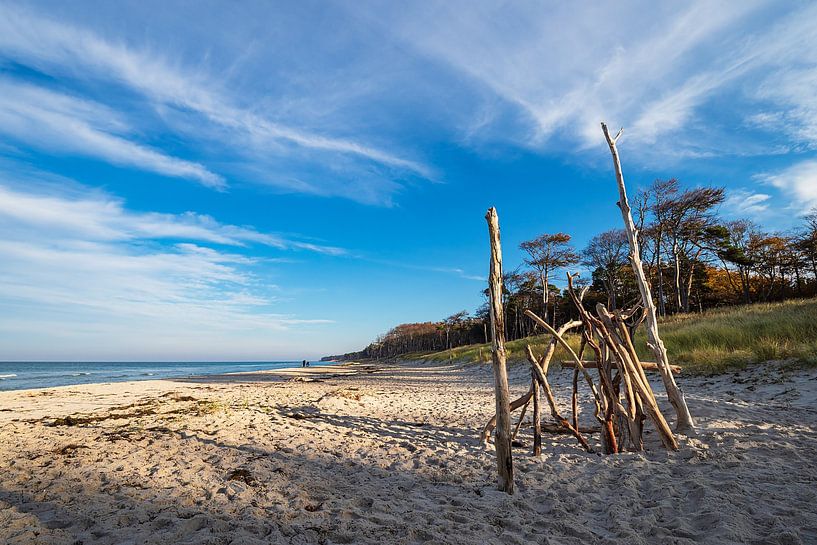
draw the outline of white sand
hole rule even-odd
[[[0,544],[272,543],[651,543],[725,543],[780,544],[817,543],[817,370],[786,372],[771,363],[747,372],[715,378],[680,379],[701,429],[696,438],[682,438],[681,452],[666,454],[653,433],[646,434],[648,453],[605,456],[584,453],[569,435],[545,435],[544,456],[535,460],[527,447],[514,449],[517,493],[511,497],[494,490],[494,452],[478,444],[478,430],[494,411],[489,367],[425,366],[337,367],[201,379],[197,382],[149,381],[0,393]],[[566,413],[570,371],[551,370],[556,395]],[[55,418],[77,413],[104,418],[59,426],[48,426]],[[524,392],[527,372],[521,365],[511,372],[514,392]],[[519,438],[530,444],[530,429],[524,426]],[[592,424],[587,404],[582,423]]]

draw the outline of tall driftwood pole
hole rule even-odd
[[[511,430],[510,399],[506,363],[504,313],[502,295],[503,290],[502,263],[499,223],[496,209],[491,207],[485,215],[488,225],[490,244],[490,263],[489,284],[493,370],[495,382],[496,420],[495,446],[497,459],[498,479],[498,489],[513,495],[513,468],[511,448]]]
[[[675,410],[677,417],[676,429],[680,432],[687,432],[694,429],[694,423],[682,391],[676,383],[669,365],[666,349],[658,333],[656,310],[651,294],[650,287],[643,269],[638,240],[638,232],[633,219],[628,199],[616,143],[623,132],[622,128],[615,137],[611,137],[606,124],[602,121],[601,126],[611,152],[618,186],[620,199],[618,205],[622,215],[629,243],[630,251],[629,258],[646,312],[646,325],[649,344],[655,355],[656,361],[670,402]]]

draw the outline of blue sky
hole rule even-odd
[[[809,2],[606,2],[583,6],[562,2],[95,2],[0,2],[0,359],[201,360],[297,359],[358,349],[396,323],[437,319],[480,305],[487,265],[485,209],[498,206],[507,264],[521,262],[518,243],[542,232],[567,231],[581,248],[593,234],[618,225],[615,184],[599,121],[626,128],[620,145],[627,181],[633,189],[656,178],[677,177],[687,185],[716,184],[729,188],[723,215],[750,217],[770,229],[790,229],[817,200],[817,7]]]

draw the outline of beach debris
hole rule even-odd
[[[244,483],[250,485],[255,481],[254,477],[248,469],[244,468],[238,468],[231,471],[227,476],[227,481],[239,481]]]
[[[78,449],[85,449],[90,448],[86,445],[83,445],[74,443],[70,443],[55,449],[52,452],[56,454],[63,455],[74,455]]]
[[[532,399],[534,391],[534,381],[532,381],[529,390],[523,395],[510,403],[510,412],[515,411],[526,404]],[[481,441],[486,444],[490,442],[492,433],[496,426],[496,414],[485,425],[481,433]],[[545,352],[542,357],[542,362],[549,362],[555,352],[557,341],[553,338],[546,348]],[[581,322],[577,321],[573,321],[561,326],[558,330],[561,335],[573,328],[581,326]]]
[[[175,401],[179,402],[198,401],[198,399],[190,395],[183,395],[176,391],[171,391],[158,396],[162,398],[168,397]]]
[[[74,417],[69,415],[64,417],[58,417],[46,425],[52,427],[65,426],[69,427],[91,422],[96,420],[88,417]]]
[[[588,452],[594,452],[578,429],[575,427],[559,413],[555,398],[546,376],[547,366],[540,366],[539,362],[534,355],[530,345],[526,345],[526,353],[533,372],[533,379],[538,383],[534,388],[534,401],[538,398],[540,387],[544,389],[545,395],[551,410],[551,414],[558,424],[573,434],[584,449]],[[534,422],[535,429],[534,436],[534,455],[541,455],[541,424],[536,414]]]

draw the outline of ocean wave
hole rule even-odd
[[[4,374],[0,375],[0,380],[4,380],[8,378],[12,378],[17,377],[17,375],[12,373],[13,374]]]

